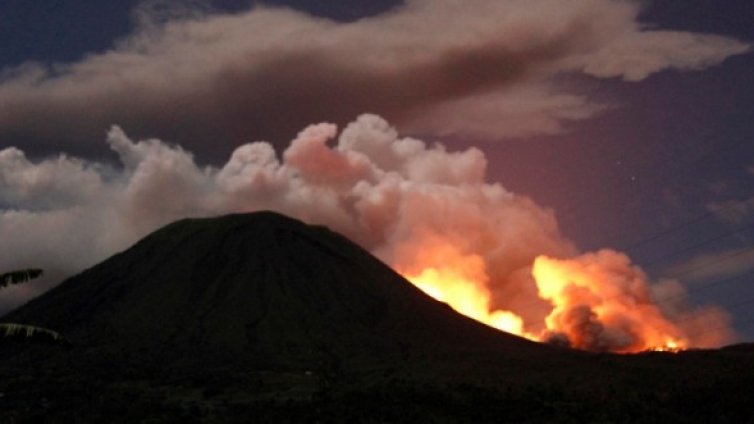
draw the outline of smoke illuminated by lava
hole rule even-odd
[[[533,273],[541,297],[551,302],[553,309],[546,318],[546,338],[551,339],[561,338],[577,348],[597,351],[608,350],[620,352],[631,352],[652,349],[665,350],[688,347],[688,341],[681,329],[669,321],[652,299],[648,288],[646,276],[636,267],[632,266],[626,256],[609,250],[603,250],[593,254],[586,254],[570,260],[558,260],[546,257],[538,257],[534,262]]]
[[[461,313],[498,329],[518,335],[525,335],[522,318],[510,311],[498,310],[491,310],[490,303],[491,295],[487,287],[488,279],[484,260],[476,255],[465,255],[461,253],[452,244],[443,244],[436,240],[436,244],[420,251],[411,269],[398,269],[411,282],[429,295],[438,300],[447,303]],[[433,264],[428,267],[424,264]]]
[[[362,115],[339,134],[336,125],[318,124],[305,128],[279,157],[270,143],[254,142],[238,147],[224,166],[199,168],[189,152],[155,139],[134,142],[118,127],[111,129],[107,141],[121,163],[118,167],[64,156],[32,163],[19,148],[0,149],[0,205],[11,205],[0,211],[0,233],[13,242],[0,245],[0,270],[34,266],[67,274],[75,273],[124,248],[156,228],[179,218],[268,209],[332,228],[359,243],[433,297],[464,314],[499,329],[533,339],[597,351],[632,352],[653,349],[718,346],[732,340],[727,314],[717,307],[691,307],[679,281],[652,281],[623,254],[607,250],[584,254],[560,234],[554,212],[485,179],[487,160],[479,149],[451,152],[439,144],[430,145],[418,139],[398,137],[397,131],[377,115]],[[29,295],[9,288],[3,301],[20,303]]]
[[[406,243],[397,254],[405,265],[394,265],[407,279],[430,296],[449,305],[457,311],[497,329],[538,341],[567,345],[584,350],[629,353],[649,350],[674,351],[692,346],[691,341],[682,328],[664,315],[659,303],[653,300],[647,276],[623,254],[609,250],[583,254],[570,259],[556,259],[540,255],[534,260],[531,272],[538,297],[549,303],[549,312],[539,321],[527,322],[521,317],[531,305],[520,305],[509,310],[492,307],[492,298],[486,260],[481,255],[462,252],[457,243],[437,235],[417,232],[410,242]]]
[[[484,261],[478,256],[461,254],[451,245],[435,245],[428,248],[412,270],[400,270],[409,281],[437,300],[447,303],[459,312],[495,328],[533,340],[567,345],[584,350],[629,353],[649,350],[675,351],[689,347],[689,340],[680,328],[668,320],[651,298],[645,275],[638,269],[630,265],[625,255],[606,250],[568,260],[558,260],[543,256],[536,258],[532,271],[540,297],[550,302],[553,308],[544,321],[545,329],[538,331],[527,331],[522,317],[512,311],[491,308]],[[433,264],[425,267],[419,264]]]

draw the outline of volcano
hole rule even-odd
[[[64,347],[13,342],[0,346],[0,417],[16,420],[57,417],[63,421],[130,420],[246,420],[252,411],[257,421],[338,420],[415,421],[426,415],[453,421],[553,420],[564,410],[584,414],[583,406],[623,391],[649,399],[636,408],[657,418],[677,420],[682,390],[694,384],[723,391],[745,387],[738,381],[747,374],[754,378],[751,348],[692,352],[676,355],[656,353],[628,357],[587,353],[535,343],[491,328],[456,313],[449,306],[432,299],[359,246],[325,227],[309,225],[273,212],[260,212],[211,218],[181,220],[156,231],[127,250],[66,281],[0,320],[48,328],[61,332],[70,343]],[[752,400],[750,395],[727,398],[731,412]],[[604,419],[605,406],[580,416]],[[617,403],[615,413],[626,414],[625,403]]]
[[[378,358],[400,352],[445,349],[501,349],[506,352],[529,355],[542,350],[542,346],[490,328],[460,315],[444,304],[433,300],[359,246],[324,227],[309,225],[270,211],[203,219],[186,219],[169,225],[144,238],[133,247],[72,278],[4,319],[57,329],[76,345],[107,351],[127,352],[148,351],[153,355],[168,355],[175,359],[203,355],[213,356],[221,352],[225,358],[239,358],[259,362],[274,357],[279,360],[308,362],[368,353]]]

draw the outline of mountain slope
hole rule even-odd
[[[181,220],[158,230],[129,249],[68,280],[55,289],[8,315],[6,320],[55,328],[79,346],[121,351],[182,352],[213,352],[236,358],[242,355],[259,360],[280,359],[319,360],[356,354],[383,355],[411,350],[460,349],[501,349],[514,357],[552,349],[497,331],[462,316],[423,293],[360,247],[324,227],[310,226],[270,211],[214,218]]]

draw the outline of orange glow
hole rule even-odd
[[[460,313],[500,330],[537,341],[564,341],[572,347],[586,350],[628,353],[647,351],[677,352],[688,347],[689,343],[679,328],[665,317],[657,305],[651,300],[645,275],[630,263],[625,255],[610,251],[602,251],[595,254],[586,254],[573,259],[561,260],[540,256],[533,262],[532,271],[539,297],[552,305],[543,322],[525,322],[520,314],[525,312],[492,309],[485,261],[480,255],[462,253],[459,248],[434,238],[430,247],[424,246],[414,256],[411,266],[397,267],[399,272],[416,286],[432,297],[447,304]],[[543,324],[545,329],[536,334],[526,331],[527,328],[542,328]]]
[[[439,301],[446,303],[460,313],[493,327],[506,332],[522,336],[527,336],[523,330],[523,320],[517,315],[509,311],[499,310],[491,311],[489,306],[490,294],[475,283],[465,279],[451,268],[442,269],[427,268],[417,275],[406,275],[407,279],[427,294]]]
[[[677,353],[684,350],[680,345],[680,343],[674,340],[667,340],[664,345],[651,348],[649,350],[653,351],[662,352]]]
[[[637,268],[628,265],[625,256],[612,252],[604,251],[568,260],[559,260],[541,256],[535,260],[532,272],[537,285],[540,297],[551,302],[553,309],[544,321],[549,333],[566,335],[574,347],[591,350],[601,350],[600,337],[609,342],[612,352],[630,353],[650,350],[676,352],[688,347],[688,342],[682,335],[682,331],[665,317],[650,297],[645,275]]]
[[[407,279],[431,297],[447,304],[460,313],[490,326],[506,332],[532,339],[537,339],[532,335],[524,332],[524,319],[510,311],[502,310],[491,310],[490,305],[491,296],[489,291],[486,287],[487,278],[483,259],[475,255],[463,255],[450,245],[438,245],[431,249],[424,249],[420,257],[435,264],[432,266],[413,266],[419,270],[414,272],[410,269],[399,270]]]

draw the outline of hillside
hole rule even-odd
[[[747,345],[725,350],[627,356],[589,354],[530,342],[474,322],[427,296],[360,247],[324,227],[312,226],[269,211],[204,219],[184,219],[160,229],[127,250],[62,283],[56,288],[0,320],[48,327],[63,333],[73,346],[56,346],[7,341],[0,350],[0,417],[20,421],[54,417],[62,421],[121,420],[226,420],[275,422],[310,420],[383,422],[429,420],[436,421],[569,421],[579,418],[633,422],[648,419],[746,418],[754,387],[754,353]]]

